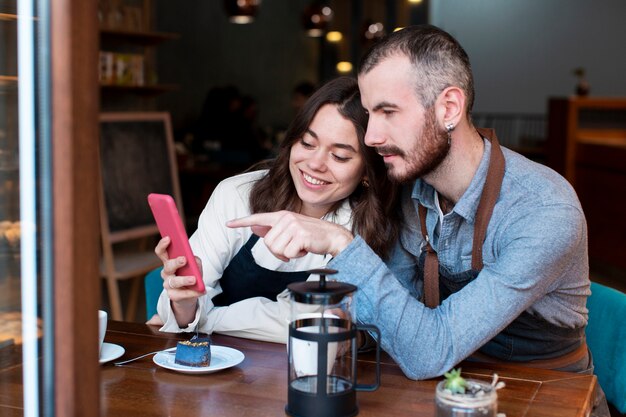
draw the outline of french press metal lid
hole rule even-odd
[[[328,305],[339,304],[345,296],[352,294],[357,290],[357,287],[351,284],[334,281],[326,281],[326,275],[331,275],[338,272],[333,269],[315,269],[308,272],[321,276],[319,281],[306,281],[289,284],[287,288],[290,290],[293,300],[296,302],[307,304]]]

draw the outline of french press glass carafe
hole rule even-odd
[[[288,415],[300,417],[316,416],[335,417],[346,417],[358,414],[355,390],[372,391],[378,389],[380,378],[379,342],[376,351],[376,383],[371,385],[356,384],[357,330],[367,330],[376,334],[376,340],[380,341],[380,331],[374,326],[354,323],[354,302],[353,295],[358,288],[350,284],[326,280],[326,275],[338,272],[330,269],[311,270],[311,273],[320,275],[319,281],[309,281],[289,284],[291,307],[291,319],[289,327],[288,354],[288,402],[285,410]]]

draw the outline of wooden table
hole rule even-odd
[[[136,415],[139,409],[142,415],[229,416],[282,416],[287,399],[287,353],[284,345],[259,342],[213,334],[213,343],[236,348],[246,355],[241,365],[214,374],[198,375],[185,375],[160,368],[148,357],[121,367],[106,365],[102,367],[102,416]],[[513,366],[464,364],[463,375],[489,381],[496,371],[507,386],[499,391],[499,411],[506,413],[507,417],[522,416],[587,416],[596,382],[596,377]],[[375,392],[361,392],[357,394],[360,416],[433,416],[435,384],[440,380],[414,381],[407,379],[397,365],[388,356],[383,355],[381,370],[381,387]],[[111,322],[105,340],[123,346],[127,353],[119,360],[175,346],[178,341],[187,335],[161,333],[155,328],[139,324]],[[372,355],[366,355],[358,361],[359,382],[365,383],[374,380],[375,367]]]
[[[245,360],[235,367],[211,374],[189,375],[166,370],[154,364],[150,356],[120,367],[113,366],[111,362],[101,366],[101,416],[238,416],[283,416],[287,398],[287,353],[284,345],[260,342],[218,335],[212,335],[213,344],[232,347],[245,353]],[[597,377],[514,366],[471,364],[466,362],[461,365],[465,376],[489,381],[496,371],[507,386],[498,391],[500,412],[506,413],[506,417],[525,416],[587,416],[590,409]],[[360,411],[359,416],[434,416],[434,388],[438,380],[414,381],[407,379],[397,365],[386,355],[382,355],[381,386],[376,392],[358,392],[357,397]],[[160,333],[156,327],[141,324],[110,321],[105,341],[123,346],[126,353],[117,361],[176,346],[177,341],[190,337],[184,334]],[[373,382],[375,367],[372,354],[360,356],[358,366],[359,383]],[[5,382],[8,373],[21,372],[21,366],[10,366],[4,359],[0,361],[0,382]],[[21,401],[14,389],[12,397],[4,396],[0,386],[0,407],[10,403],[18,407]]]

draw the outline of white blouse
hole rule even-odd
[[[224,180],[217,186],[200,216],[198,228],[190,238],[190,244],[195,255],[201,259],[204,283],[206,287],[206,294],[199,298],[195,319],[185,328],[179,327],[172,311],[169,298],[165,289],[158,300],[157,312],[164,323],[160,330],[166,332],[187,332],[198,331],[206,333],[215,332],[234,336],[267,341],[285,343],[287,339],[287,327],[290,313],[288,290],[284,290],[275,301],[262,297],[246,299],[224,307],[215,307],[211,299],[222,292],[219,281],[225,269],[253,234],[249,227],[232,229],[224,224],[230,220],[250,215],[249,195],[254,184],[267,174],[267,169],[238,175]],[[285,262],[273,256],[261,237],[252,249],[253,258],[258,265],[267,269],[286,272],[303,271],[316,268],[324,267],[330,259],[330,255],[308,254],[302,257]],[[325,215],[323,219],[351,229],[352,217],[349,203],[346,199],[336,212]],[[310,275],[309,280],[319,278]]]

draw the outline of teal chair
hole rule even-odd
[[[592,354],[595,366],[595,374],[598,378],[599,383],[606,395],[608,402],[614,406],[620,413],[626,413],[626,294],[598,283],[592,282],[591,287],[592,295],[588,298],[587,305],[589,312],[589,319],[586,331],[587,343]]]
[[[157,313],[157,303],[160,295],[163,289],[163,280],[160,274],[163,267],[159,267],[146,274],[144,278],[144,284],[146,303],[146,320],[149,320],[153,315]]]

